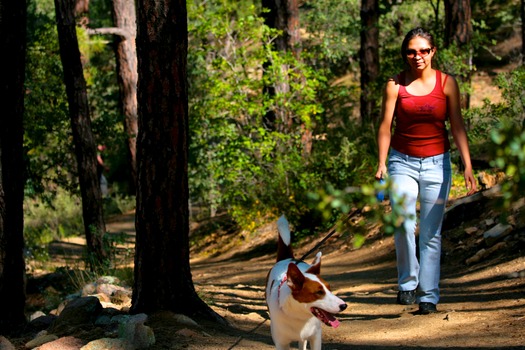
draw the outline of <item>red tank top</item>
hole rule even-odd
[[[406,91],[405,82],[405,72],[402,72],[399,76],[400,85],[395,110],[395,130],[391,142],[391,147],[400,152],[407,155],[417,157],[429,157],[447,152],[451,148],[445,123],[447,119],[447,100],[443,90],[448,74],[445,78],[445,81],[441,85],[441,72],[436,70],[436,83],[434,88],[428,95],[420,96],[416,96],[412,95]]]

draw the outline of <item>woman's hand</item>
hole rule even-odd
[[[377,171],[375,175],[375,179],[378,180],[383,179],[386,177],[387,173],[387,168],[385,164],[381,164],[380,166],[379,164]]]
[[[465,185],[467,189],[467,195],[471,195],[475,193],[477,190],[477,182],[473,174],[472,169],[465,169],[464,173]]]

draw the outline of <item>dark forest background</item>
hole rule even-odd
[[[379,189],[373,178],[377,159],[375,135],[384,81],[404,68],[399,49],[405,32],[420,25],[434,33],[438,49],[435,67],[457,77],[463,94],[463,107],[476,171],[506,174],[501,207],[507,206],[521,194],[525,178],[523,32],[524,0],[439,1],[371,1],[367,0],[263,1],[107,1],[31,0],[19,3],[0,2],[0,31],[2,52],[9,52],[2,67],[0,152],[2,161],[0,169],[0,300],[16,300],[0,318],[0,322],[11,325],[23,322],[23,259],[47,259],[46,244],[55,239],[82,234],[87,238],[86,267],[101,274],[111,267],[111,242],[105,234],[105,217],[133,210],[137,210],[137,261],[143,264],[135,271],[134,312],[163,308],[188,310],[174,300],[143,300],[152,288],[172,289],[183,284],[183,293],[194,295],[194,303],[202,305],[192,287],[188,264],[189,222],[227,214],[240,229],[251,230],[285,212],[300,238],[331,226],[354,207],[378,204],[373,193]],[[481,75],[499,91],[479,105],[471,106],[471,96],[477,93],[471,79]],[[175,257],[148,264],[151,258],[166,255],[159,246],[176,246]],[[453,150],[456,184],[462,183],[458,154]],[[109,181],[109,194],[100,191],[100,170]],[[175,278],[159,282],[173,264]],[[377,216],[386,224],[396,224],[395,216]],[[97,170],[97,155],[105,161]],[[97,144],[106,146],[103,152],[97,151]],[[199,312],[210,315],[203,304]]]

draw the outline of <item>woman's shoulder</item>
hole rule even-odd
[[[401,83],[406,75],[406,71],[401,71],[389,77],[387,81],[389,82],[393,82],[397,85],[401,84]]]
[[[401,85],[402,77],[400,77],[401,73],[399,73],[388,78],[386,83],[385,86],[385,92],[387,96],[394,97],[398,98],[397,97],[400,85]]]
[[[386,87],[398,87],[404,79],[404,71],[403,71],[389,77],[388,78],[386,82]]]
[[[456,80],[454,75],[443,71],[441,70],[435,70],[440,73],[441,76],[441,80],[443,84],[446,82],[450,81],[455,82]]]
[[[455,77],[451,74],[442,71],[438,71],[441,75],[441,84],[445,93],[446,93],[450,91],[450,89],[454,90],[457,89],[457,82]]]

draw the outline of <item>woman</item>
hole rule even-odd
[[[397,302],[403,305],[419,303],[419,313],[426,314],[436,312],[439,299],[439,288],[442,220],[451,183],[450,145],[445,123],[448,118],[452,135],[461,156],[464,167],[465,184],[469,195],[474,193],[477,187],[472,168],[467,137],[460,108],[460,95],[457,83],[453,77],[432,68],[432,59],[437,52],[432,35],[421,28],[416,28],[407,33],[402,43],[401,54],[408,68],[387,81],[383,98],[382,119],[378,132],[379,161],[375,179],[381,179],[388,175],[392,184],[392,205],[396,205],[395,201],[402,198],[403,211],[406,218],[401,228],[395,234],[399,289]],[[419,197],[420,205],[419,232],[419,262],[416,255],[416,203]],[[395,130],[392,136],[392,127],[395,120]],[[388,155],[388,172],[386,165]]]

